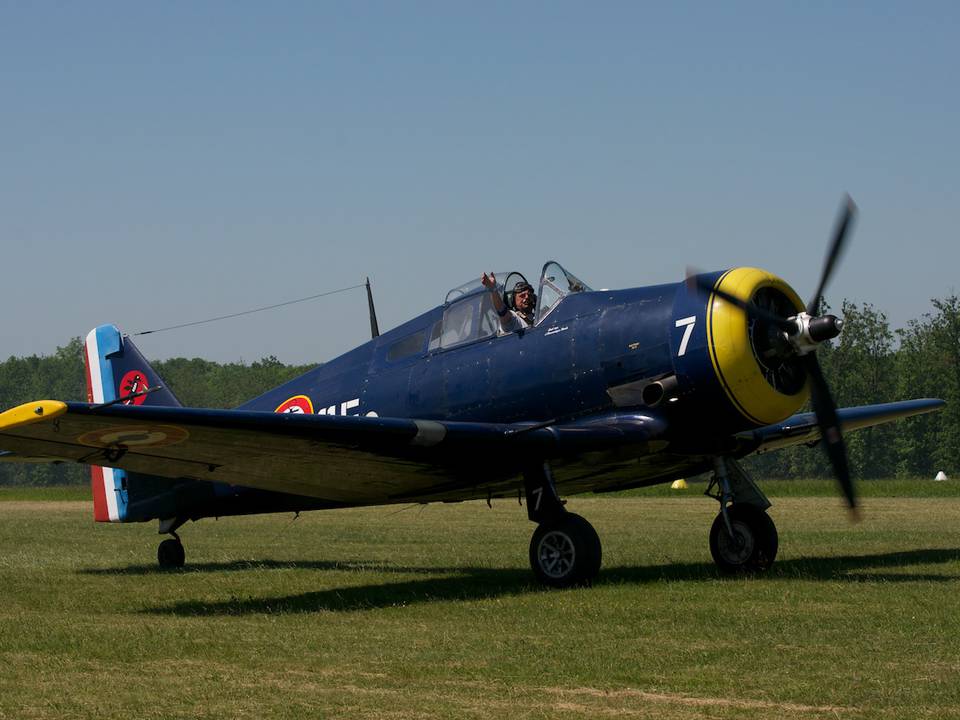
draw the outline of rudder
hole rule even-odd
[[[122,404],[181,407],[181,404],[146,360],[129,337],[123,336],[115,325],[102,325],[90,331],[85,340],[85,356],[87,399],[90,403],[101,404],[115,401],[153,387],[161,388],[150,393],[129,398]],[[124,470],[91,465],[91,481],[94,503],[94,519],[99,522],[126,522],[129,502],[128,492],[131,479]]]

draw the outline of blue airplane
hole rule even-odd
[[[452,289],[440,305],[380,336],[370,302],[373,340],[230,411],[183,407],[131,341],[112,325],[97,326],[85,339],[88,402],[37,401],[0,413],[0,446],[10,460],[78,462],[91,466],[95,521],[127,523],[159,520],[159,533],[171,535],[157,549],[161,567],[182,567],[186,555],[177,531],[188,519],[391,504],[522,498],[535,529],[529,547],[530,566],[540,583],[557,587],[591,583],[601,567],[601,542],[589,521],[567,510],[560,496],[649,486],[712,471],[708,492],[720,505],[708,537],[712,558],[724,573],[752,573],[770,568],[779,544],[766,497],[738,461],[748,455],[799,444],[824,446],[851,512],[857,509],[842,433],[941,408],[941,399],[919,399],[836,410],[816,357],[817,347],[841,332],[841,319],[817,313],[820,299],[842,249],[856,209],[849,199],[838,220],[818,287],[806,307],[784,279],[750,266],[691,275],[685,281],[623,290],[595,290],[552,260],[543,266],[533,306],[521,273],[502,273]],[[810,396],[814,412],[799,412]]]

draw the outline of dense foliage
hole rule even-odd
[[[858,478],[901,476],[933,476],[939,469],[954,475],[960,456],[960,299],[956,295],[933,301],[933,310],[899,330],[892,330],[885,315],[871,305],[844,301],[841,310],[845,329],[837,341],[821,348],[818,355],[839,407],[922,397],[939,397],[948,401],[944,411],[849,434],[846,438],[853,475]],[[237,363],[222,364],[200,359],[175,358],[153,365],[182,402],[195,407],[231,408],[310,368],[285,366],[272,356],[249,365]],[[41,398],[85,399],[81,340],[77,338],[50,356],[12,357],[0,364],[0,409]],[[829,477],[831,472],[823,453],[800,446],[749,459],[748,465],[759,478]],[[0,485],[82,482],[88,477],[86,469],[73,466],[52,466],[0,463]]]

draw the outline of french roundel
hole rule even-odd
[[[307,396],[299,395],[290,398],[283,402],[276,408],[275,412],[280,413],[313,414],[313,408],[311,400]]]

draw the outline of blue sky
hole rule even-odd
[[[689,264],[709,271],[749,263],[783,275],[805,298],[816,284],[829,231],[844,192],[850,192],[862,211],[853,241],[827,294],[835,308],[844,297],[876,305],[897,327],[931,309],[929,299],[958,292],[958,251],[960,6],[952,3],[567,3],[563,2],[51,3],[0,2],[0,230],[5,311],[0,329],[0,357],[49,352],[100,323],[113,322],[130,332],[226,314],[371,280],[384,330],[441,302],[447,290],[489,269],[518,269],[534,278],[545,260],[556,259],[595,287],[625,287],[678,280]],[[356,291],[280,310],[146,337],[137,342],[148,357],[183,356],[249,362],[272,353],[285,362],[326,361],[368,338],[364,295]]]

